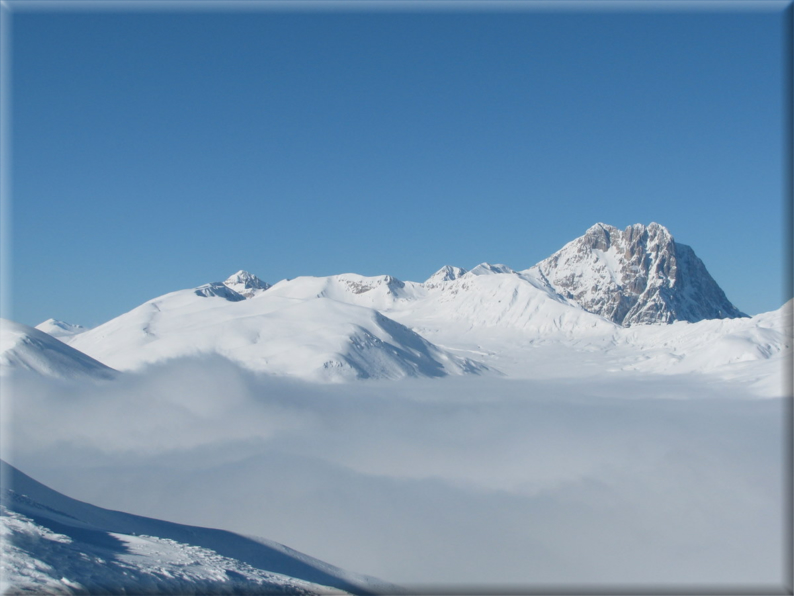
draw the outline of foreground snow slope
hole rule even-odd
[[[178,357],[212,353],[219,354],[254,370],[326,381],[366,378],[392,379],[406,377],[429,377],[484,371],[483,366],[440,349],[410,330],[372,309],[322,297],[299,300],[266,291],[249,299],[244,299],[221,284],[209,284],[195,289],[178,291],[152,300],[104,324],[68,340],[71,346],[122,370],[136,369],[148,364]]]
[[[12,370],[26,370],[49,376],[63,378],[80,378],[87,377],[101,379],[112,378],[116,372],[111,368],[45,333],[34,328],[4,319],[0,319],[0,374],[5,374]]]
[[[7,463],[2,462],[2,523],[3,559],[2,594],[140,593],[161,594],[313,594],[344,593],[367,594],[382,592],[394,593],[396,588],[372,578],[348,572],[273,542],[218,530],[181,525],[99,508],[67,497],[42,485]]]

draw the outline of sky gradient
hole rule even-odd
[[[618,226],[655,221],[668,227],[677,241],[691,245],[735,306],[750,314],[776,309],[784,302],[784,105],[783,4],[759,4],[765,10],[695,10],[604,10],[498,10],[279,10],[78,11],[26,10],[19,2],[12,13],[11,96],[12,319],[32,326],[50,317],[95,326],[163,293],[224,279],[242,267],[273,283],[284,278],[352,272],[422,281],[445,263],[470,268],[485,260],[523,270],[554,252],[598,221]]]

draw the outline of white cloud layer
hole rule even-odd
[[[169,520],[264,536],[348,569],[402,584],[526,585],[531,583],[778,584],[783,574],[783,401],[753,399],[727,384],[709,384],[697,377],[623,377],[546,382],[460,378],[322,385],[255,375],[219,358],[176,361],[102,384],[63,382],[21,376],[15,379],[11,416],[3,416],[4,434],[13,436],[10,462],[52,488],[96,505]]]

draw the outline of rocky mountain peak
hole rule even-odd
[[[690,247],[676,242],[668,229],[657,223],[632,225],[623,230],[599,222],[587,230],[584,234],[529,270],[546,281],[556,292],[587,310],[625,326],[637,324],[670,323],[678,320],[695,321],[713,318],[730,318],[746,316],[733,306]]]

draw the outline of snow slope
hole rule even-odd
[[[3,483],[1,524],[3,556],[2,583],[0,590],[3,594],[82,594],[86,593],[183,594],[268,594],[395,593],[398,588],[367,576],[350,573],[271,541],[213,529],[187,526],[100,508],[67,497],[42,485],[5,462],[0,462]]]
[[[87,330],[86,328],[80,325],[65,322],[51,318],[35,326],[35,328],[59,339],[63,337],[69,337],[83,332]]]
[[[108,379],[113,377],[116,372],[102,363],[56,339],[43,331],[4,319],[0,319],[0,374],[6,374],[15,370],[31,371],[48,376],[63,378],[83,378]]]
[[[138,369],[145,365],[173,358],[204,354],[219,354],[253,370],[325,381],[368,378],[392,379],[413,376],[428,377],[481,372],[486,369],[475,362],[448,353],[373,309],[328,298],[318,293],[299,301],[276,291],[277,286],[247,300],[221,284],[208,284],[194,290],[178,291],[152,300],[123,315],[69,340],[71,346],[122,370]],[[216,292],[216,285],[224,289]]]

